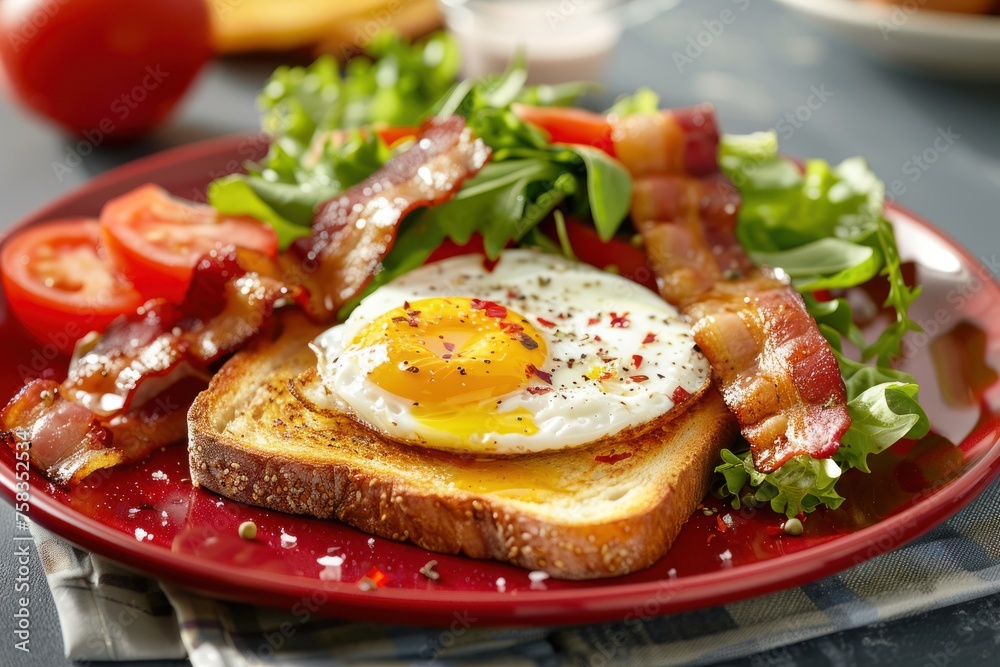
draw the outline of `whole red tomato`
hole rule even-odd
[[[95,144],[108,139],[120,139],[150,129],[172,109],[212,53],[209,14],[203,0],[0,0],[0,55],[12,88],[23,103]]]

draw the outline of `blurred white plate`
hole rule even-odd
[[[899,6],[878,5],[858,0],[776,0],[848,40],[877,57],[891,63],[934,74],[969,79],[1000,79],[1000,17],[913,10],[921,4],[917,1]]]

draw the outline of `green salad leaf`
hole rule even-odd
[[[523,240],[554,208],[570,199],[575,211],[591,212],[602,238],[610,238],[627,215],[632,181],[617,162],[594,150],[550,146],[542,132],[518,118],[510,106],[515,103],[565,105],[597,87],[588,83],[525,87],[526,71],[519,60],[502,75],[454,83],[459,67],[455,40],[441,32],[413,45],[392,34],[379,35],[366,49],[364,58],[351,59],[342,75],[334,58],[325,55],[307,67],[278,68],[262,91],[263,129],[273,138],[267,156],[258,164],[248,164],[247,173],[218,179],[209,186],[208,201],[224,214],[252,215],[269,223],[276,229],[282,248],[308,233],[317,206],[377,171],[393,154],[372,128],[391,126],[416,127],[431,115],[462,115],[470,126],[493,150],[492,160],[480,174],[466,184],[452,203],[416,214],[402,226],[395,246],[371,289],[417,266],[446,238],[465,244],[474,232],[483,233],[488,253],[494,257],[506,244]]]
[[[755,262],[784,270],[802,294],[808,310],[831,345],[845,382],[851,425],[834,457],[823,462],[804,455],[793,459],[771,474],[755,472],[749,451],[724,452],[722,464],[716,468],[723,482],[716,490],[738,507],[746,493],[790,517],[812,511],[821,504],[834,509],[844,500],[834,490],[841,473],[853,467],[868,473],[868,456],[882,452],[903,438],[919,439],[928,433],[929,422],[919,403],[919,387],[912,376],[892,368],[892,361],[900,354],[904,333],[920,329],[907,312],[921,290],[905,284],[892,226],[883,216],[884,186],[861,158],[852,158],[833,166],[821,160],[808,160],[802,168],[779,154],[776,134],[771,132],[724,137],[720,149],[720,166],[739,188],[743,202],[737,230],[739,238]],[[812,292],[848,290],[880,275],[885,276],[890,288],[884,307],[893,311],[894,321],[870,344],[855,323],[847,298],[817,299]],[[845,348],[845,340],[857,353],[857,360]]]
[[[454,39],[440,32],[415,45],[391,33],[381,33],[366,46],[365,57],[350,59],[342,76],[338,63],[331,55],[323,56],[307,67],[280,67],[271,75],[258,100],[263,109],[262,128],[272,139],[267,156],[258,164],[248,164],[246,174],[229,176],[211,183],[207,200],[222,213],[253,215],[274,225],[283,248],[297,238],[307,235],[317,206],[374,173],[392,154],[372,127],[419,125],[442,96],[452,88],[461,63]]]
[[[736,453],[723,449],[721,463],[715,470],[723,481],[716,489],[716,493],[731,498],[734,509],[739,509],[745,504],[768,503],[773,511],[792,517],[813,511],[822,504],[835,510],[845,499],[837,493],[835,486],[842,473],[841,467],[832,459],[820,460],[805,456],[794,458],[773,473],[763,474],[755,469],[749,451]]]

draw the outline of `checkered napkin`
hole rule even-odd
[[[539,629],[477,629],[473,618],[458,615],[449,630],[423,629],[324,619],[202,598],[177,587],[135,575],[98,556],[78,550],[36,526],[33,532],[59,613],[67,657],[85,660],[120,660],[188,657],[194,667],[241,667],[260,664],[307,665],[449,665],[461,666],[516,665],[553,667],[584,664],[599,665],[700,665],[738,658],[839,631],[919,613],[1000,592],[1000,483],[996,483],[960,514],[917,541],[836,575],[807,585],[729,605],[675,615],[595,625]]]

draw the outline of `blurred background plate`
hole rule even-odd
[[[1000,16],[950,13],[929,10],[918,0],[896,5],[885,5],[855,0],[776,0],[884,61],[932,75],[971,80],[1000,80]]]

